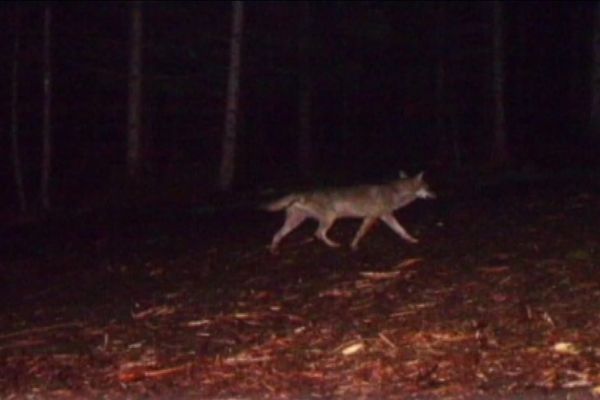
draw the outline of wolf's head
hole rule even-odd
[[[412,178],[413,188],[415,194],[417,198],[426,199],[433,199],[437,197],[435,193],[430,189],[428,185],[423,178],[424,173],[421,172]]]

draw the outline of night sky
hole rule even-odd
[[[447,2],[445,24],[439,25],[435,2],[311,2],[311,20],[307,23],[297,2],[245,2],[238,151],[235,187],[248,188],[300,181],[295,159],[298,128],[299,77],[302,64],[298,44],[308,28],[312,85],[311,131],[315,153],[315,180],[345,181],[391,176],[399,169],[445,171],[451,168],[476,168],[487,161],[491,152],[493,115],[492,78],[492,2]],[[228,61],[231,4],[227,2],[144,2],[143,154],[145,176],[174,182],[189,177],[203,184],[203,190],[214,186],[219,164]],[[130,24],[130,8],[126,2],[52,2],[53,142],[55,151],[51,186],[55,197],[69,199],[72,192],[87,198],[109,186],[113,178],[125,174],[125,140]],[[513,165],[532,164],[552,170],[568,167],[585,158],[580,156],[589,113],[593,2],[505,2],[506,98],[509,145]],[[19,81],[19,131],[27,192],[34,197],[38,188],[42,107],[42,43],[43,9],[40,3],[21,3],[21,41]],[[11,207],[16,202],[9,154],[10,110],[10,73],[13,57],[15,3],[5,3],[0,10],[2,25],[0,67],[6,83],[0,96],[1,162],[2,205]],[[446,133],[441,135],[436,128],[435,83],[441,36],[446,66],[446,96],[449,113]],[[441,155],[452,139],[460,147],[460,161]]]

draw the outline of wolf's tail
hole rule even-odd
[[[265,210],[275,212],[273,211],[278,211],[282,210],[286,208],[299,199],[295,194],[291,194],[284,197],[269,203],[263,204],[260,208]]]

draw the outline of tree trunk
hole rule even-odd
[[[592,94],[590,116],[590,130],[589,128],[590,139],[594,142],[600,141],[600,2],[597,2],[596,5],[594,18],[593,49],[593,63],[591,73],[591,90]]]
[[[516,128],[520,130],[527,128],[520,125],[521,121],[529,121],[529,116],[522,113],[529,107],[527,100],[527,92],[526,94],[528,80],[526,75],[528,60],[528,53],[530,49],[527,42],[528,31],[529,27],[527,3],[523,2],[515,7],[516,17],[516,45],[518,49],[516,62],[517,67],[513,69],[514,73],[514,84],[511,97],[515,106],[511,108],[514,112],[514,115],[519,123]]]
[[[504,100],[505,94],[504,88],[505,80],[505,72],[504,67],[505,59],[503,29],[504,22],[503,17],[503,4],[501,0],[495,0],[493,3],[493,86],[494,108],[494,143],[492,153],[492,162],[498,166],[505,164],[508,160],[506,125],[505,108]]]
[[[581,93],[584,86],[582,86],[581,75],[582,56],[581,47],[582,38],[580,26],[581,22],[585,17],[582,12],[582,8],[578,3],[574,3],[569,9],[570,15],[569,23],[570,37],[570,48],[569,62],[570,66],[568,94],[568,100],[569,110],[568,115],[572,122],[581,130],[582,115],[580,110],[585,109],[585,105],[581,101]],[[584,124],[586,117],[584,114]]]
[[[129,72],[128,84],[129,88],[128,109],[127,138],[127,172],[130,179],[136,180],[140,177],[141,165],[141,114],[142,92],[142,43],[143,39],[142,12],[142,1],[136,0],[131,3],[131,40]]]
[[[446,105],[446,40],[445,42],[446,34],[445,24],[446,22],[446,5],[443,1],[439,1],[436,6],[437,10],[437,21],[436,34],[437,56],[435,84],[436,110],[436,126],[439,139],[446,137],[446,128],[445,118],[447,110]]]
[[[298,163],[300,171],[303,177],[307,178],[311,175],[313,164],[313,149],[311,135],[312,66],[311,38],[312,20],[310,2],[306,0],[302,2],[303,13],[299,38],[300,73],[299,102],[299,120]]]
[[[449,94],[447,78],[448,63],[447,42],[448,29],[447,16],[447,9],[445,1],[438,1],[437,8],[436,46],[437,46],[435,82],[436,114],[436,129],[439,140],[438,158],[444,162],[452,160],[454,164],[455,168],[459,168],[461,161],[460,146],[456,129],[455,116],[455,108],[452,101],[449,100]]]
[[[225,116],[225,122],[223,139],[222,144],[222,156],[220,169],[219,186],[221,190],[230,190],[233,182],[235,166],[236,136],[236,128],[239,111],[239,93],[240,79],[241,57],[241,50],[243,27],[243,1],[233,1],[233,7],[232,26],[230,48],[230,59]]]
[[[20,27],[20,14],[19,5],[15,3],[13,57],[11,80],[11,152],[14,176],[15,183],[19,205],[20,213],[25,213],[27,207],[23,181],[23,173],[20,159],[19,136],[18,96],[19,72]]]
[[[47,4],[44,11],[44,31],[43,36],[44,40],[43,53],[43,93],[44,98],[43,109],[42,154],[41,193],[42,206],[46,210],[50,210],[49,184],[51,169],[52,154],[51,137],[51,117],[52,95],[51,47],[51,20],[52,16],[51,9],[51,5]]]

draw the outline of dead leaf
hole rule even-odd
[[[493,293],[492,296],[491,296],[494,301],[495,302],[500,303],[506,301],[508,298],[508,296],[504,294],[500,293]]]
[[[578,261],[591,261],[593,257],[588,250],[584,249],[577,249],[567,253],[565,257],[567,260]]]
[[[573,343],[567,342],[559,342],[554,344],[553,349],[556,352],[562,354],[575,355],[579,355],[580,351]]]
[[[345,356],[347,356],[355,354],[363,350],[364,350],[364,344],[362,341],[355,343],[343,348],[340,352]]]

